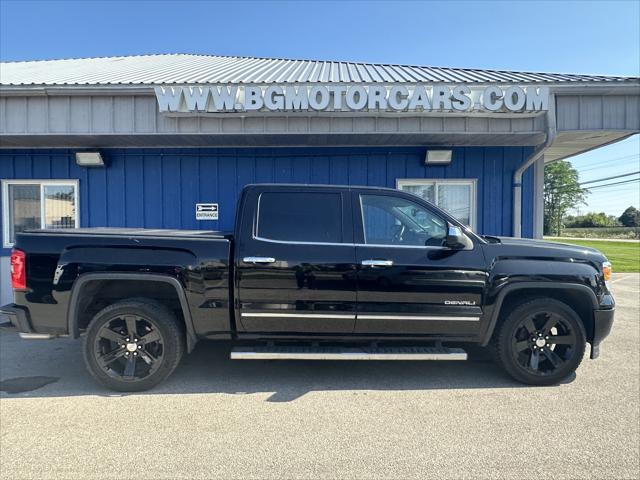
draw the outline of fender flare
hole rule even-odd
[[[81,293],[83,289],[87,284],[95,281],[112,280],[135,281],[160,282],[171,285],[175,290],[179,300],[185,322],[186,331],[187,351],[190,353],[195,346],[197,339],[193,324],[193,320],[183,287],[179,280],[169,275],[145,273],[115,273],[106,272],[102,273],[89,273],[81,275],[74,281],[71,292],[67,317],[68,330],[72,338],[79,338],[78,319],[78,307]]]
[[[494,305],[490,315],[488,325],[483,338],[480,343],[481,346],[486,346],[489,342],[493,334],[502,306],[503,301],[506,296],[516,290],[529,289],[547,289],[551,288],[561,290],[566,289],[583,292],[589,296],[592,306],[592,310],[598,309],[598,301],[596,296],[592,289],[585,285],[570,283],[559,283],[523,282],[505,286],[498,294]]]

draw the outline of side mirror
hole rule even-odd
[[[444,246],[448,248],[458,250],[472,247],[471,246],[471,240],[465,235],[460,227],[456,226],[449,226],[447,235],[445,239]]]

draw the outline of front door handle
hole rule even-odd
[[[275,258],[271,257],[265,257],[252,256],[248,257],[244,257],[243,260],[245,263],[264,264],[274,263],[276,261]]]
[[[360,263],[364,266],[377,266],[381,267],[383,266],[388,267],[393,265],[393,261],[391,260],[382,260],[371,259],[367,260],[364,260]]]

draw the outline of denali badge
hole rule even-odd
[[[446,305],[458,305],[473,306],[477,305],[475,301],[470,301],[464,300],[460,301],[454,300],[445,300],[444,303]]]

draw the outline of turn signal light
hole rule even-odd
[[[605,282],[609,282],[611,280],[612,274],[612,266],[610,262],[604,262],[602,267],[603,269],[603,274]]]
[[[13,249],[10,258],[11,274],[12,288],[15,290],[22,290],[26,289],[26,256],[24,252],[17,249]]]

